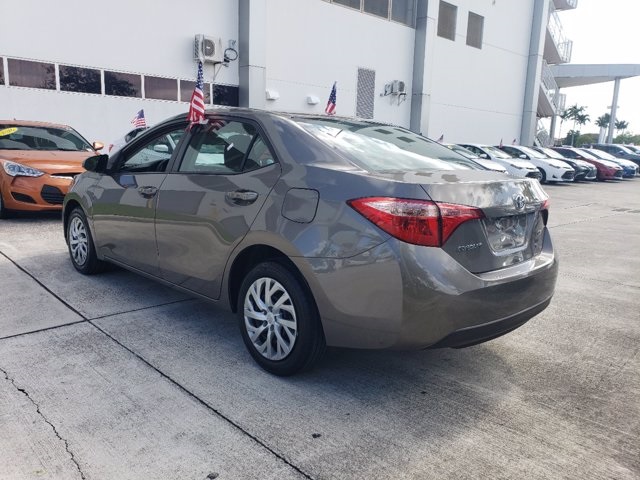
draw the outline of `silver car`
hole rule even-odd
[[[77,177],[64,203],[64,232],[73,266],[84,275],[100,272],[108,261],[236,311],[246,348],[261,367],[277,375],[289,375],[312,366],[327,347],[419,349],[430,347],[462,347],[490,340],[520,326],[547,307],[554,292],[558,265],[547,228],[548,198],[537,180],[478,169],[444,146],[399,127],[346,118],[281,114],[245,109],[208,110],[205,123],[188,126],[184,116],[171,118],[140,135],[114,154],[91,157],[84,162],[87,172]],[[159,159],[168,136],[178,142],[176,149]]]

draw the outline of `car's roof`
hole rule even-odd
[[[37,127],[51,127],[70,130],[72,128],[67,125],[54,123],[50,122],[34,121],[20,120],[12,120],[6,119],[8,120],[0,120],[0,124],[4,125],[5,124],[9,124],[14,126]]]

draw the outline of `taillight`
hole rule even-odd
[[[355,210],[387,233],[405,242],[418,245],[440,247],[445,243],[458,226],[467,221],[484,217],[481,210],[469,206],[429,201],[386,197],[370,197],[351,200],[347,202]]]

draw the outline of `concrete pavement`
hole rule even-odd
[[[494,341],[468,349],[413,352],[379,352],[331,349],[315,371],[283,380],[258,369],[244,349],[235,316],[117,268],[91,278],[76,274],[68,259],[57,216],[25,216],[0,223],[0,479],[61,478],[111,479],[300,478],[326,479],[379,478],[408,479],[439,478],[640,478],[640,452],[640,178],[624,182],[547,186],[551,199],[550,228],[562,261],[557,293],[550,307],[523,327]]]

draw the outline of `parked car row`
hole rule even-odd
[[[467,151],[468,157],[475,160],[479,163],[490,160],[504,167],[508,173],[516,177],[523,177],[536,178],[542,183],[555,182],[568,182],[588,180],[611,180],[635,177],[638,173],[639,167],[634,161],[612,155],[595,145],[591,148],[557,147],[544,148],[515,145],[505,145],[495,146],[476,144],[460,144],[453,147],[460,153],[459,147],[464,147]]]

